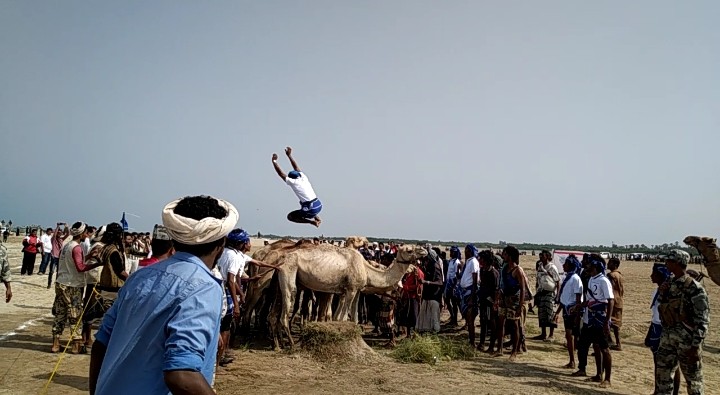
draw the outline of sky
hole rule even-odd
[[[229,200],[240,211],[239,227],[255,232],[302,236],[359,235],[409,239],[576,244],[654,244],[681,240],[688,234],[720,236],[720,31],[717,27],[720,1],[635,1],[631,2],[523,1],[225,1],[180,1],[1,1],[0,12],[0,217],[18,224],[52,224],[80,220],[96,225],[119,220],[125,210],[131,228],[147,231],[160,222],[163,205],[181,196],[205,194]],[[271,154],[276,151],[286,172],[290,166],[282,152],[289,144],[324,205],[321,229],[287,222],[286,213],[298,207],[297,199],[272,169]]]

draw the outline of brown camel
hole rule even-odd
[[[248,284],[245,300],[245,313],[243,319],[243,327],[247,330],[249,328],[251,317],[263,295],[263,291],[267,288],[271,281],[274,270],[269,268],[263,267],[258,268],[254,265],[250,265],[248,269],[248,276],[253,277],[259,275],[259,279]],[[282,239],[263,247],[252,254],[253,259],[273,264],[282,256],[280,253],[270,254],[281,250],[287,251],[295,247],[299,243],[303,243],[303,241],[297,242],[287,239]],[[258,312],[256,312],[256,321],[258,317]]]
[[[367,238],[362,236],[350,236],[346,238],[344,247],[357,249],[365,245],[369,244],[369,242]]]
[[[400,249],[395,263],[384,272],[370,265],[357,250],[326,245],[302,246],[287,253],[277,262],[281,265],[277,272],[277,279],[280,290],[279,325],[270,325],[283,331],[293,345],[289,324],[290,311],[293,305],[298,283],[314,291],[340,295],[337,309],[333,313],[333,321],[345,321],[351,313],[354,321],[357,322],[357,310],[360,291],[366,288],[377,290],[381,292],[392,288],[400,279],[410,264],[427,255],[425,248],[408,246]],[[277,337],[278,333],[274,330],[274,336],[278,347]],[[392,266],[398,266],[399,270]]]
[[[720,252],[718,249],[715,238],[708,237],[688,236],[682,241],[689,245],[696,248],[705,259],[704,264],[708,272],[709,276],[716,285],[720,285]]]

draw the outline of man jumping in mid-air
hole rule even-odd
[[[322,203],[317,197],[307,177],[301,170],[295,161],[292,156],[292,147],[286,147],[285,152],[294,170],[291,171],[286,175],[277,163],[278,155],[273,152],[272,159],[273,166],[278,175],[293,191],[299,199],[301,208],[293,211],[287,215],[287,219],[292,222],[299,223],[307,223],[319,227],[321,223],[321,219],[318,215],[322,209]]]

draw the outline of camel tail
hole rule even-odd
[[[696,248],[705,259],[704,265],[706,268],[709,276],[715,284],[720,286],[720,251],[718,248],[715,238],[693,236],[689,236],[684,239],[685,243]]]

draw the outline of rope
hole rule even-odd
[[[73,340],[73,336],[82,322],[82,319],[86,310],[88,306],[84,305],[82,310],[80,316],[72,329],[70,338],[67,343],[65,347],[61,353],[59,358],[50,376],[41,393],[43,395],[47,395],[49,386],[58,370],[61,363],[70,344]],[[92,291],[95,295],[96,292],[99,296],[99,292],[96,291],[97,283],[96,283]]]

